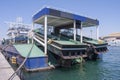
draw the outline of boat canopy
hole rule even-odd
[[[47,54],[47,42],[48,44],[47,39],[47,30],[48,26],[52,26],[55,27],[54,30],[55,34],[56,34],[60,32],[60,29],[63,29],[68,28],[66,29],[71,28],[75,29],[74,30],[74,41],[76,41],[76,35],[78,27],[80,29],[80,33],[78,34],[82,35],[80,37],[80,42],[83,43],[83,39],[82,28],[87,27],[96,26],[96,34],[97,32],[96,39],[100,38],[98,36],[99,27],[98,29],[99,21],[97,20],[82,16],[67,12],[54,9],[50,8],[46,8],[48,7],[44,8],[37,13],[33,16],[33,26],[34,28],[34,23],[36,24],[40,24],[44,26],[44,44],[41,40],[39,43],[41,43],[44,47],[44,53]],[[36,39],[35,37],[34,39]]]
[[[76,22],[76,26],[79,25],[81,25],[82,22],[82,27],[86,27],[97,26],[99,25],[99,21],[95,19],[93,19],[86,17],[78,15],[71,13],[70,13],[63,11],[58,10],[50,8],[43,8],[43,9],[39,11],[39,12],[34,15],[33,16],[33,22],[39,24],[44,25],[44,19],[46,15],[47,17],[47,24],[48,26],[52,26],[56,27],[61,26],[61,28],[63,24],[64,25],[73,24],[75,20]]]

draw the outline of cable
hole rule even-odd
[[[22,67],[26,61],[30,54],[34,46],[34,42],[28,54],[24,60],[21,64],[16,70],[10,77],[8,80],[12,80],[16,75],[16,74]]]

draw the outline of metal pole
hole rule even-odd
[[[45,43],[44,49],[44,53],[47,54],[47,16],[45,16],[44,19],[44,45]]]
[[[91,36],[90,34],[91,38],[93,38],[92,35],[92,32],[94,31],[90,30],[91,34]]]
[[[83,39],[82,28],[82,23],[81,21],[80,30],[80,42],[83,43]]]
[[[32,28],[30,36],[31,34],[32,38],[32,45],[33,43],[34,39],[33,41],[34,33],[32,32],[34,29],[34,21],[32,24]]]
[[[99,28],[100,27],[96,26],[96,38],[98,41],[99,37]]]
[[[12,31],[12,35],[13,43],[15,43],[15,35]]]
[[[77,34],[76,27],[76,22],[75,19],[73,24],[74,28],[74,41],[76,41],[76,32]]]
[[[29,40],[29,36],[27,41],[28,45],[30,43]]]

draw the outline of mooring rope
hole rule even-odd
[[[22,67],[26,61],[30,54],[34,46],[34,42],[28,54],[24,60],[21,64],[16,70],[10,77],[8,80],[13,80],[13,79],[16,75],[16,74]]]

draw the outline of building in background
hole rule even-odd
[[[109,35],[102,38],[104,41],[105,39],[106,43],[107,41],[110,46],[120,46],[120,32],[115,33],[109,34]]]

